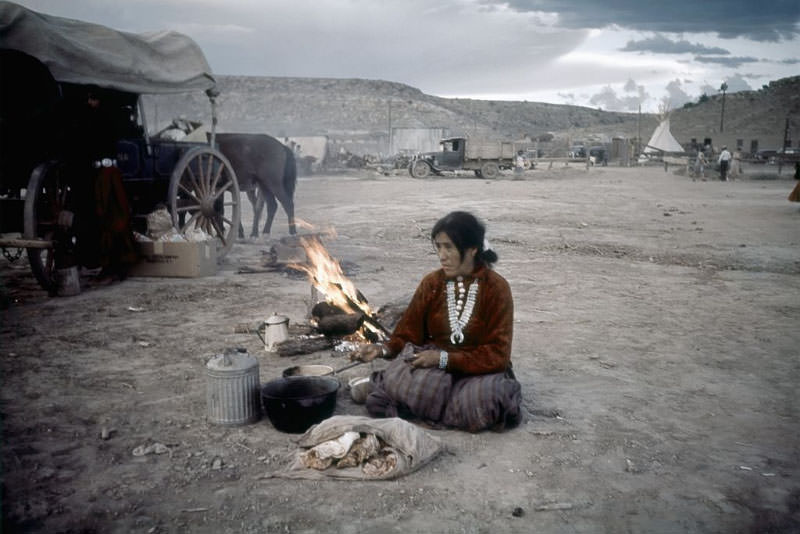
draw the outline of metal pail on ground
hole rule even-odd
[[[212,357],[206,364],[207,376],[207,405],[209,422],[224,425],[241,425],[257,421],[260,417],[260,380],[258,360],[243,349],[229,349],[223,354]]]
[[[77,266],[57,269],[55,270],[56,294],[59,296],[73,296],[79,294],[81,291],[79,275],[79,270]]]

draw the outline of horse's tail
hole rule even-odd
[[[284,167],[283,183],[284,189],[290,198],[292,198],[294,194],[296,186],[297,172],[295,157],[293,151],[288,147],[284,146],[286,157]]]

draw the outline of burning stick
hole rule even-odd
[[[289,266],[306,273],[312,285],[325,295],[326,302],[342,310],[346,313],[351,312],[360,314],[364,316],[364,326],[356,333],[363,339],[380,340],[386,338],[389,333],[377,320],[363,295],[344,274],[338,261],[332,258],[317,235],[299,237],[299,242],[306,252],[307,264],[293,264]]]

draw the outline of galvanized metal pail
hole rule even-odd
[[[56,269],[55,273],[56,289],[56,294],[59,296],[71,296],[78,295],[81,291],[79,276],[79,270],[77,266],[74,266],[65,268]]]
[[[224,425],[241,425],[257,421],[260,417],[260,380],[258,360],[243,349],[229,349],[223,354],[212,357],[206,364],[207,376],[207,405],[209,422]]]

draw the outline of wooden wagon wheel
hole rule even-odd
[[[217,238],[218,257],[222,257],[230,251],[237,234],[240,221],[240,207],[239,186],[234,172],[230,163],[220,152],[209,146],[198,146],[187,151],[177,163],[171,177],[169,193],[169,202],[174,226],[182,233],[195,228],[200,229]]]
[[[67,209],[67,205],[70,189],[63,177],[59,165],[54,162],[40,164],[35,168],[29,180],[25,199],[23,217],[23,238],[33,240],[52,240],[55,236],[59,214]],[[27,248],[27,254],[32,272],[42,288],[52,293],[58,288],[55,278],[55,252],[52,248]]]

